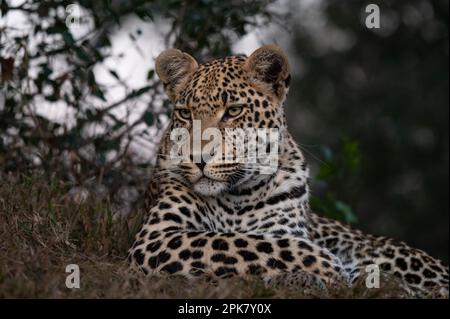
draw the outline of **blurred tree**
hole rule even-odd
[[[246,28],[267,22],[271,15],[267,8],[271,1],[255,0],[219,2],[209,0],[187,1],[176,0],[152,1],[148,0],[86,1],[41,1],[37,0],[11,1],[0,0],[1,19],[0,36],[1,85],[0,90],[0,164],[3,171],[24,171],[38,167],[51,175],[57,174],[79,185],[90,179],[100,183],[133,181],[138,183],[139,177],[148,176],[136,170],[137,164],[125,165],[133,161],[128,152],[136,127],[141,125],[161,127],[159,121],[160,103],[164,98],[160,84],[154,77],[154,70],[148,70],[148,85],[137,89],[130,89],[114,69],[108,71],[117,80],[114,85],[107,86],[97,81],[94,68],[111,56],[111,29],[121,27],[125,20],[138,18],[149,23],[154,23],[156,18],[171,26],[165,35],[166,46],[175,46],[187,50],[200,59],[210,56],[223,56],[230,53],[230,46],[233,41],[246,33]],[[37,108],[52,104],[72,112],[74,121],[56,122],[37,112]],[[113,111],[120,107],[143,101],[148,104],[144,112],[134,121],[116,116]],[[127,93],[120,101],[106,101],[105,93],[112,88],[116,90],[123,89]],[[77,25],[89,26],[82,35],[75,33]],[[162,113],[169,111],[169,102],[164,100]],[[135,41],[139,33],[130,33],[130,37]],[[126,178],[127,174],[133,174],[132,178]],[[151,163],[142,163],[144,168]]]
[[[360,168],[348,178],[339,178],[338,183],[324,184],[318,179],[314,184],[314,193],[320,197],[332,189],[335,197],[352,204],[359,221],[359,227],[371,232],[401,238],[448,261],[448,215],[449,211],[448,200],[448,114],[449,107],[448,74],[449,49],[448,42],[448,1],[369,1],[381,7],[381,29],[369,29],[364,25],[366,1],[317,1],[302,11],[295,18],[292,34],[295,55],[301,73],[293,83],[288,104],[288,119],[292,122],[291,129],[306,151],[327,162],[326,154],[311,145],[326,145],[335,150],[339,149],[342,135],[358,141],[361,152]],[[309,162],[320,164],[314,157]],[[319,175],[324,173],[322,164]],[[291,13],[299,7],[294,6]]]

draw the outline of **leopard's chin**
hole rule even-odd
[[[219,195],[228,189],[228,183],[211,179],[207,177],[201,177],[193,186],[195,192],[203,196],[212,197],[218,196]]]

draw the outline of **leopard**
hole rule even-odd
[[[422,297],[431,295],[448,298],[448,266],[425,252],[408,246],[405,242],[386,237],[367,234],[342,222],[319,215],[310,208],[310,184],[309,167],[300,148],[288,131],[284,105],[291,81],[291,71],[287,55],[280,47],[270,44],[261,47],[248,56],[242,55],[224,57],[200,64],[189,54],[177,49],[166,49],[155,59],[155,70],[173,107],[169,122],[161,140],[155,168],[148,189],[145,218],[126,257],[132,270],[149,275],[180,275],[190,279],[205,274],[220,279],[237,276],[258,276],[268,283],[284,278],[292,283],[292,278],[309,278],[322,284],[343,283],[350,287],[365,274],[366,267],[373,265],[399,279],[412,296]],[[174,130],[183,129],[194,135],[194,120],[201,122],[200,133],[212,127],[222,132],[228,129],[275,129],[278,133],[277,162],[272,171],[261,173],[266,162],[224,161],[223,149],[212,147],[212,156],[202,156],[204,140],[198,150],[189,150],[183,161],[174,161],[172,152],[176,142],[171,135]],[[294,281],[303,288],[305,279]]]

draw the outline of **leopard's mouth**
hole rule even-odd
[[[206,196],[216,196],[220,194],[228,189],[228,183],[223,181],[217,180],[205,176],[201,176],[193,185],[194,191],[201,195]]]

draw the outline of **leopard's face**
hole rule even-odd
[[[159,163],[160,167],[174,174],[188,182],[197,193],[207,196],[215,196],[225,191],[238,188],[264,172],[276,172],[276,168],[267,170],[267,166],[274,165],[274,157],[269,163],[268,154],[275,155],[281,145],[285,126],[284,112],[282,105],[289,86],[289,74],[287,60],[283,53],[274,47],[268,46],[258,50],[248,58],[235,56],[216,60],[199,66],[192,57],[180,51],[171,49],[164,52],[157,58],[156,69],[174,106],[169,126],[163,141]],[[186,147],[182,149],[183,159],[174,160],[174,152],[177,143]],[[184,144],[179,142],[181,132],[186,133]],[[268,143],[271,137],[273,144]]]

